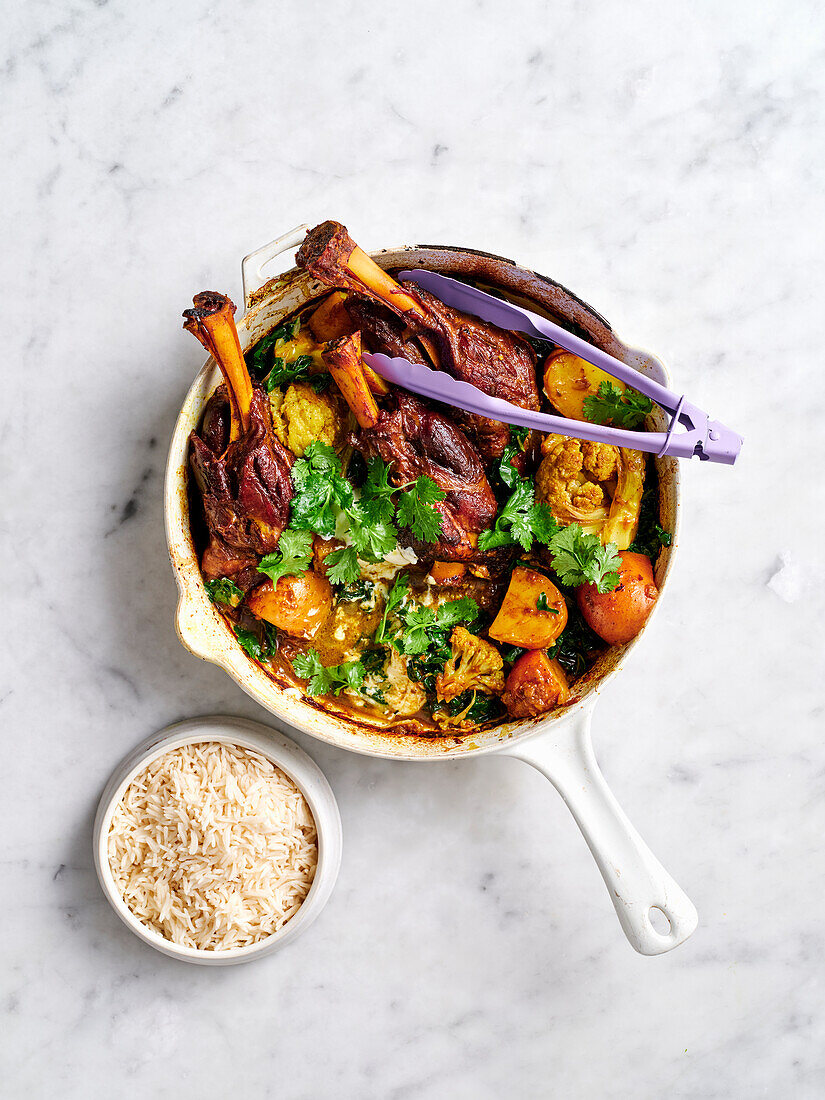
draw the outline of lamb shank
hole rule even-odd
[[[471,383],[486,393],[535,411],[541,407],[536,378],[536,355],[531,345],[521,337],[452,309],[413,283],[398,283],[355,244],[342,224],[328,220],[309,232],[296,257],[296,263],[329,286],[350,291],[355,296],[346,306],[371,350],[400,356],[419,363],[426,356],[436,369],[444,369],[457,378]],[[475,414],[455,412],[455,420],[466,426],[485,462],[499,459],[509,439],[508,425]]]
[[[194,308],[184,311],[184,328],[193,333],[214,358],[224,377],[224,385],[218,388],[208,404],[200,431],[190,433],[190,463],[202,497],[210,542],[203,556],[202,569],[207,578],[238,575],[257,561],[257,556],[272,552],[289,520],[289,504],[294,492],[290,473],[293,457],[273,434],[269,401],[265,392],[250,380],[234,321],[235,307],[228,297],[214,292],[202,292],[193,299]]]

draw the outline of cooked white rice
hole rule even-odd
[[[117,886],[130,910],[145,924],[175,943],[199,949],[220,950],[251,945],[277,931],[297,912],[311,887],[317,863],[317,832],[305,796],[283,772],[257,753],[211,741],[179,748],[157,759],[131,783],[114,813],[108,839],[109,863]]]

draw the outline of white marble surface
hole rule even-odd
[[[2,84],[4,355],[2,544],[4,560],[2,869],[4,909],[0,1011],[2,1097],[476,1098],[481,1097],[821,1097],[825,1091],[823,718],[822,451],[823,146],[825,21],[816,2],[635,3],[294,3],[18,2],[7,5]],[[490,758],[432,768],[353,757],[298,737],[330,776],[345,820],[345,855],[338,890],[318,924],[292,948],[255,966],[210,972],[165,960],[131,937],[101,898],[90,864],[90,826],[96,799],[114,763],[145,734],[183,716],[215,711],[265,717],[223,674],[182,650],[172,627],[175,592],[162,534],[161,482],[167,436],[201,353],[178,319],[193,292],[210,285],[239,295],[239,257],[296,223],[338,217],[367,248],[414,240],[469,244],[510,255],[567,283],[608,317],[626,339],[657,350],[685,390],[747,436],[740,466],[685,469],[684,545],[660,618],[596,714],[596,749],[619,800],[700,909],[701,927],[685,947],[658,959],[638,958],[626,944],[585,846],[550,785],[523,764]]]

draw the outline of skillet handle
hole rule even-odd
[[[555,735],[551,732],[505,749],[505,754],[525,761],[544,774],[556,788],[571,811],[597,863],[626,936],[634,949],[644,955],[662,954],[682,944],[698,926],[698,914],[693,904],[659,862],[633,827],[610,790],[596,762],[590,735],[592,706],[583,711]],[[670,926],[667,932],[659,932],[651,921],[651,909],[659,909],[658,920]]]
[[[304,223],[289,231],[280,237],[259,248],[252,253],[243,258],[241,265],[243,290],[245,308],[249,310],[252,294],[261,287],[266,280],[262,270],[276,257],[292,248],[297,248],[303,241],[309,228],[308,224]]]

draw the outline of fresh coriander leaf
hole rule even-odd
[[[478,603],[470,597],[464,597],[443,603],[438,607],[436,617],[438,626],[450,628],[460,623],[472,622],[478,617],[479,611]]]
[[[560,530],[550,543],[553,567],[563,584],[575,587],[588,583],[596,585],[598,591],[603,593],[613,590],[619,583],[619,569],[621,562],[616,545],[610,543],[604,547],[597,535],[584,533],[578,524],[570,524]]]
[[[295,494],[291,503],[291,526],[298,529],[312,531],[326,537],[332,537],[335,533],[338,511],[350,508],[353,502],[353,489],[341,472],[340,462],[333,448],[327,444],[317,441],[308,447],[303,458],[297,461],[292,467],[292,478]]]
[[[214,603],[220,603],[235,608],[243,598],[243,591],[228,577],[205,581],[205,587],[210,600]]]
[[[358,553],[369,560],[381,561],[397,546],[397,532],[393,524],[370,509],[369,505],[359,501],[346,510],[350,528],[350,536],[353,545]]]
[[[295,671],[300,678],[308,680],[307,693],[311,695],[326,695],[332,686],[332,678],[329,672],[322,664],[318,652],[311,648],[306,654],[299,654],[293,659],[292,664]]]
[[[262,558],[258,565],[258,571],[267,575],[274,585],[283,576],[304,573],[309,567],[312,559],[313,537],[310,531],[287,529],[281,534],[278,545],[278,549]]]
[[[391,468],[378,456],[372,456],[368,461],[366,479],[362,488],[362,496],[373,498],[392,494],[396,487],[391,484],[389,480]]]
[[[597,395],[589,395],[584,399],[583,406],[584,415],[591,422],[602,424],[609,423],[617,427],[632,429],[639,427],[653,407],[649,398],[630,388],[621,391],[608,381],[602,381],[599,386]]]
[[[535,503],[530,512],[530,519],[532,531],[536,540],[543,545],[548,546],[560,529],[559,525],[555,518],[549,505],[542,503]]]
[[[510,497],[498,515],[494,528],[479,535],[478,546],[482,551],[518,542],[526,552],[531,548],[533,540],[534,500],[534,490],[532,482],[526,478],[519,481]]]
[[[436,625],[436,614],[431,609],[424,607],[415,607],[406,613],[404,617],[403,648],[405,653],[416,655],[424,653],[429,647],[430,639],[427,632],[427,627]]]
[[[311,648],[306,654],[299,654],[292,660],[293,667],[300,678],[308,680],[307,694],[312,695],[339,694],[343,690],[348,688],[357,692],[361,689],[365,672],[363,664],[359,661],[352,661],[333,666],[323,667],[318,652]]]
[[[405,574],[399,574],[388,594],[381,623],[375,634],[374,639],[377,644],[389,644],[396,631],[390,633],[388,626],[388,618],[389,614],[398,610],[409,592],[409,576]]]
[[[361,689],[364,677],[364,669],[362,663],[358,660],[338,664],[333,670],[335,683],[334,692],[337,696],[345,687],[357,692]]]
[[[340,462],[334,448],[330,445],[321,441],[315,441],[307,447],[304,457],[310,464],[313,470],[341,474]]]
[[[672,543],[672,534],[663,529],[657,522],[654,527],[654,532],[661,545],[668,548]]]
[[[442,530],[442,517],[434,506],[438,502],[444,500],[446,495],[430,477],[421,474],[409,490],[401,494],[398,501],[397,516],[399,525],[409,527],[415,536],[425,542],[436,542]]]
[[[478,543],[479,550],[486,551],[507,545],[512,545],[513,541],[508,531],[497,527],[483,531],[479,534]]]
[[[358,580],[360,576],[360,569],[355,549],[351,547],[345,547],[328,554],[325,560],[327,578],[334,584],[350,584]]]

